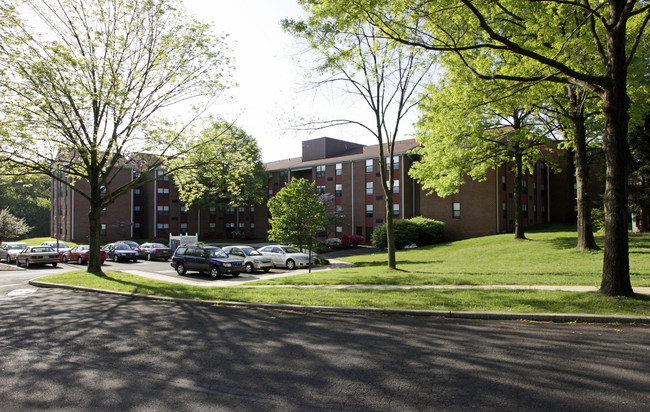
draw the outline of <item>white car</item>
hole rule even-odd
[[[269,246],[265,246],[257,250],[263,255],[270,257],[274,265],[285,267],[290,270],[298,268],[305,268],[309,267],[309,255],[302,252],[297,247],[280,245],[273,245]]]
[[[252,273],[256,270],[262,270],[267,273],[274,265],[270,257],[262,255],[258,250],[250,246],[228,246],[223,248],[222,249],[230,256],[235,256],[244,259],[244,263],[247,273]]]
[[[62,254],[70,251],[71,250],[71,246],[69,246],[65,243],[61,241],[58,241],[58,250],[57,249],[57,241],[45,241],[40,244],[40,246],[46,246],[51,247],[54,251],[59,251],[58,252],[61,256]]]
[[[27,243],[19,242],[9,242],[7,243],[3,243],[0,247],[0,260],[6,260],[8,264],[16,260],[16,255],[28,246]]]

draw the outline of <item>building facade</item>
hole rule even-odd
[[[369,243],[375,227],[384,223],[386,215],[379,165],[380,145],[364,145],[325,137],[302,142],[302,157],[267,163],[269,199],[294,178],[304,178],[315,183],[317,194],[333,194],[334,206],[342,218],[326,236],[360,235]],[[263,239],[267,236],[269,214],[266,204],[239,208],[222,208],[217,205],[201,208],[187,208],[179,199],[178,190],[164,170],[157,170],[155,176],[147,176],[148,183],[120,198],[101,213],[102,241],[113,241],[123,239],[167,239],[170,234],[198,234],[200,239],[227,239],[236,237]],[[455,240],[514,231],[514,176],[505,165],[491,171],[482,182],[468,180],[456,194],[443,198],[425,192],[417,182],[409,176],[408,170],[419,158],[411,152],[419,144],[413,139],[395,142],[392,172],[394,180],[393,218],[400,219],[422,216],[446,223],[446,239]],[[522,207],[525,225],[553,222],[568,223],[575,216],[569,193],[573,180],[564,172],[554,173],[541,161],[535,167],[533,173],[525,175],[522,180]],[[52,191],[52,236],[58,232],[60,239],[83,243],[88,240],[88,203],[82,196],[53,182]],[[123,168],[115,180],[116,186],[138,177],[138,169]],[[89,188],[86,181],[75,183],[80,192]]]

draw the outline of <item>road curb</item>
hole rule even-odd
[[[569,314],[539,313],[480,312],[417,310],[378,308],[344,307],[316,306],[310,306],[283,304],[273,304],[238,302],[187,299],[166,297],[108,290],[30,280],[29,285],[46,288],[57,288],[106,294],[150,300],[178,303],[194,304],[206,306],[219,306],[268,309],[307,312],[392,315],[403,316],[423,316],[459,319],[494,320],[516,320],[546,322],[569,323],[575,322],[586,323],[650,324],[650,317],[615,315]]]

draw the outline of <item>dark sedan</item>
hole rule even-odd
[[[138,258],[138,253],[130,248],[127,244],[121,243],[111,243],[106,245],[102,248],[106,254],[106,258],[112,260],[116,262],[121,261],[130,261],[137,262]]]
[[[163,244],[159,243],[144,243],[136,249],[138,253],[140,258],[146,259],[148,260],[161,259],[166,261],[171,255],[170,249]]]

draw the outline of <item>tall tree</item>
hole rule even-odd
[[[26,224],[25,220],[23,218],[19,218],[15,216],[7,209],[2,209],[0,212],[0,242],[4,240],[17,238],[26,234],[31,230],[30,226]]]
[[[628,70],[635,60],[639,46],[649,41],[650,4],[645,0],[568,1],[504,0],[496,2],[491,0],[426,0],[406,1],[384,0],[356,0],[352,2],[338,0],[304,1],[313,13],[335,19],[339,16],[346,21],[367,20],[382,30],[383,34],[391,39],[433,51],[458,54],[461,58],[475,54],[499,52],[506,55],[519,56],[532,63],[528,73],[513,74],[509,70],[499,71],[505,66],[474,66],[467,60],[467,68],[478,77],[486,80],[499,79],[523,82],[548,81],[575,85],[586,89],[600,97],[604,114],[605,132],[603,142],[606,165],[606,185],[604,197],[605,215],[605,241],[602,278],[600,292],[609,296],[633,296],[629,273],[627,214],[627,185],[629,149],[627,138],[629,117]],[[597,59],[599,65],[587,71],[581,63],[587,58]],[[585,38],[590,39],[593,47],[585,48]],[[565,26],[565,30],[555,30],[559,25]]]
[[[311,46],[323,59],[318,72],[332,75],[323,84],[341,84],[353,95],[360,98],[372,115],[373,123],[351,118],[332,119],[316,124],[316,127],[329,127],[347,124],[358,125],[375,137],[379,146],[378,160],[380,169],[381,186],[384,193],[387,240],[388,268],[396,269],[395,244],[393,227],[394,147],[400,135],[401,122],[418,101],[417,93],[423,80],[434,63],[415,48],[378,37],[373,26],[362,23],[345,28],[314,14],[306,21],[284,21],[284,27],[295,35],[307,40]]]
[[[12,170],[13,174],[6,176],[0,175],[0,209],[8,209],[12,210],[16,217],[24,219],[27,224],[32,227],[28,235],[34,237],[42,237],[49,236],[50,232],[50,201],[51,179],[45,175],[25,174],[15,174],[17,170]]]
[[[182,155],[182,134],[199,113],[224,89],[230,66],[226,47],[221,37],[215,36],[208,25],[198,22],[185,13],[179,0],[156,0],[137,2],[122,0],[61,0],[54,2],[24,0],[20,6],[3,15],[0,34],[0,88],[4,109],[0,116],[0,124],[10,130],[0,152],[2,159],[37,173],[47,175],[74,190],[89,203],[90,251],[88,272],[101,272],[100,247],[100,212],[118,198],[146,182],[145,176],[155,176],[154,171],[163,166],[169,157]],[[139,168],[141,177],[121,185],[116,179],[122,169]],[[189,115],[178,119],[161,119],[171,115],[172,106],[193,101],[196,106],[181,107]],[[88,180],[89,191],[77,190],[77,180]],[[23,21],[18,14],[26,9]]]
[[[650,112],[645,117],[643,124],[636,126],[630,134],[631,156],[631,169],[632,183],[630,186],[630,202],[634,215],[637,220],[637,226],[642,232],[646,229],[645,225],[649,219],[650,209]]]
[[[221,119],[211,119],[207,126],[198,137],[188,139],[186,154],[171,161],[175,183],[179,190],[179,199],[189,206],[211,206],[217,204],[234,207],[247,206],[262,203],[265,197],[266,172],[261,159],[261,152],[256,140],[242,129]]]
[[[505,84],[493,90],[485,83],[447,63],[444,78],[437,84],[428,86],[420,106],[421,115],[418,124],[418,141],[423,145],[416,150],[422,159],[413,165],[409,173],[421,183],[423,188],[433,191],[442,197],[458,192],[468,177],[480,181],[485,180],[488,170],[504,165],[511,167],[514,174],[513,196],[515,212],[515,239],[525,239],[522,205],[522,178],[526,172],[531,171],[539,160],[551,161],[542,149],[550,151],[552,147],[533,109],[529,94],[519,90],[514,93]]]
[[[268,232],[269,239],[280,243],[294,242],[301,248],[310,244],[325,222],[324,217],[324,207],[315,193],[315,182],[309,182],[305,179],[295,178],[268,201],[268,206],[271,217],[269,221],[271,228]]]

